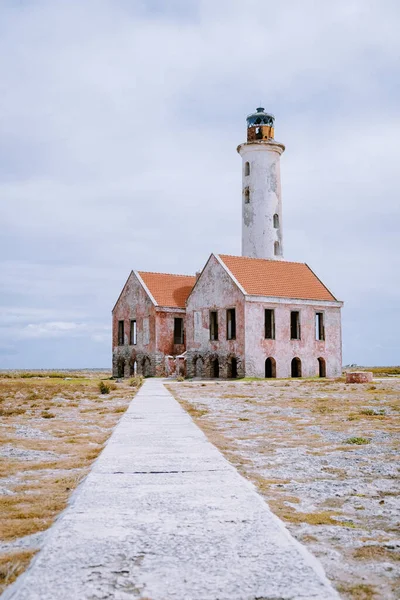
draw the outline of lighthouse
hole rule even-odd
[[[264,108],[260,107],[247,117],[247,141],[239,145],[237,150],[242,159],[242,256],[248,257],[279,260],[283,259],[282,207],[281,196],[280,157],[286,146],[274,140],[274,116],[266,112]]]

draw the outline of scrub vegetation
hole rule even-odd
[[[26,568],[35,552],[40,548],[43,533],[66,506],[71,493],[88,472],[91,465],[101,451],[112,430],[127,407],[133,395],[142,382],[141,378],[115,383],[110,380],[110,373],[89,372],[59,373],[0,373],[0,592]]]
[[[374,380],[373,384],[345,384],[343,380],[250,380],[171,383],[168,387],[210,439],[238,469],[246,477],[252,481],[274,512],[283,520],[292,534],[320,559],[329,577],[346,600],[394,600],[399,598],[400,580],[399,560],[400,556],[399,530],[400,514],[400,470],[398,458],[400,447],[400,378],[395,376],[400,369],[390,368],[389,378]],[[388,372],[389,368],[373,370]]]

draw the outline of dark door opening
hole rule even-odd
[[[229,365],[228,373],[228,377],[233,378],[237,378],[237,359],[234,357],[232,357],[232,358]]]
[[[318,358],[319,368],[319,377],[324,378],[326,377],[326,361],[321,357]]]
[[[211,377],[214,378],[219,378],[219,363],[218,358],[214,358],[211,364]]]
[[[276,361],[271,357],[270,357],[266,359],[265,364],[265,378],[275,378],[276,376]]]
[[[294,377],[300,377],[302,376],[301,369],[301,360],[297,357],[293,358],[293,359],[291,363],[291,376]]]
[[[124,359],[120,359],[117,364],[117,376],[118,378],[122,378],[124,377],[125,365],[125,361]]]

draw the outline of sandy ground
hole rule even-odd
[[[78,372],[49,377],[36,377],[0,374],[0,592],[24,570],[41,545],[44,532],[65,507],[71,493],[88,471],[93,461],[101,451],[112,430],[126,409],[136,390],[139,381],[131,382],[127,380],[117,383],[108,380],[110,373]],[[101,379],[110,389],[110,393],[100,393],[99,386]]]
[[[276,514],[284,521],[290,532],[320,559],[328,576],[344,598],[353,600],[400,599],[400,488],[399,483],[400,413],[400,378],[390,378],[369,384],[358,385],[326,380],[215,381],[171,383],[168,388],[190,413],[209,438],[241,472],[256,485]]]

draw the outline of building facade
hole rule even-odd
[[[341,337],[340,310],[342,305],[321,282],[306,264],[212,254],[187,300],[186,317],[187,345],[187,376],[192,377],[316,377],[339,377],[341,373]]]
[[[341,320],[342,305],[306,264],[286,261],[283,256],[282,206],[280,172],[280,159],[285,147],[274,139],[274,117],[261,107],[247,117],[247,141],[237,147],[242,160],[242,256],[212,255],[197,277],[135,271],[131,273],[113,310],[113,374],[120,377],[141,374],[148,376],[165,376],[184,368],[188,377],[332,377],[340,377],[342,362]]]
[[[186,325],[186,301],[195,281],[195,277],[189,276],[132,271],[112,311],[113,351],[113,377],[129,377],[137,374],[146,376],[159,376],[168,375],[173,367],[172,357],[180,357],[185,350]]]

